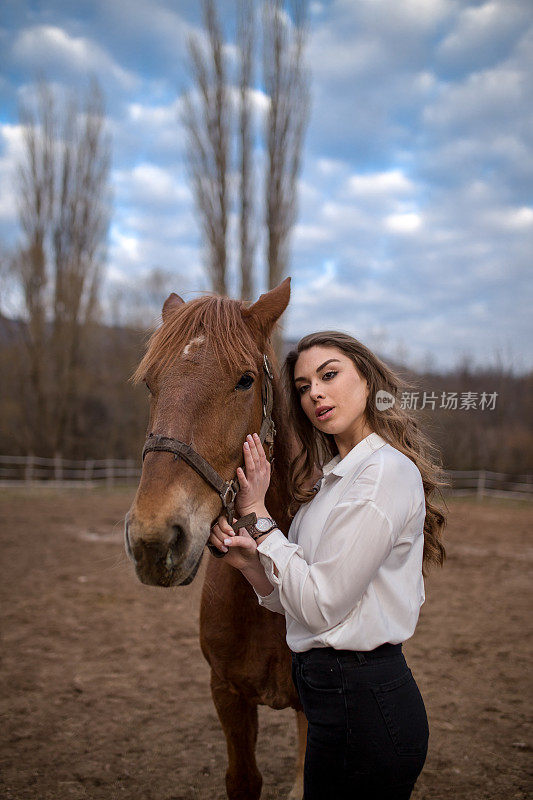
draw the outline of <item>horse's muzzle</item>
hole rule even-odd
[[[192,581],[199,567],[203,552],[203,548],[194,547],[191,541],[190,536],[180,523],[169,523],[164,531],[159,531],[157,536],[145,534],[138,527],[128,513],[125,520],[125,547],[128,555],[135,565],[136,573],[140,581],[147,585],[167,587],[179,585],[186,585]]]

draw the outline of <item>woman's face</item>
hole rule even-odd
[[[365,413],[369,391],[368,383],[359,373],[351,359],[336,347],[316,345],[300,353],[294,367],[294,380],[303,410],[314,426],[325,433],[341,437],[345,436],[362,438],[368,434]],[[317,412],[332,409],[321,415]]]

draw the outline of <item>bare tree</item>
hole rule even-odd
[[[27,319],[26,344],[29,360],[30,391],[27,396],[28,443],[43,453],[68,448],[68,437],[75,415],[83,333],[94,319],[97,309],[99,272],[105,255],[105,244],[109,222],[108,181],[110,153],[109,139],[105,129],[102,95],[96,82],[91,83],[82,108],[73,95],[66,104],[60,104],[48,85],[42,81],[38,86],[35,101],[22,106],[20,114],[24,128],[22,157],[18,166],[19,212],[23,241],[15,260],[15,269],[22,291]]]
[[[165,300],[181,281],[185,281],[185,276],[178,271],[165,269],[159,266],[154,266],[145,273],[137,276],[134,282],[122,282],[111,287],[106,296],[108,316],[113,326],[142,330],[146,330],[147,326],[159,323],[161,314],[161,310]]]
[[[305,0],[293,0],[288,13],[283,0],[271,0],[265,4],[260,19],[263,37],[256,32],[256,5],[253,0],[238,0],[237,50],[239,54],[238,91],[233,92],[233,102],[227,67],[222,57],[223,39],[213,0],[204,0],[205,25],[208,33],[208,45],[202,49],[198,38],[192,37],[189,42],[194,87],[200,100],[195,103],[193,92],[184,94],[184,110],[182,119],[188,135],[188,161],[196,203],[209,248],[212,286],[215,291],[227,293],[227,227],[229,208],[238,208],[240,257],[241,299],[250,300],[255,292],[252,282],[255,250],[259,232],[255,199],[253,108],[254,68],[257,62],[262,64],[262,82],[269,101],[264,130],[265,172],[264,182],[265,198],[264,222],[267,246],[266,260],[268,289],[278,285],[287,270],[290,234],[297,217],[297,181],[300,170],[303,138],[308,119],[309,99],[307,74],[303,62],[306,35]],[[230,156],[233,128],[230,124],[234,116],[237,141],[238,163],[235,168],[240,180],[232,183],[239,194],[232,204],[229,194],[231,164]]]
[[[267,232],[267,255],[268,285],[270,289],[281,282],[287,270],[290,235],[297,218],[297,182],[300,171],[302,143],[309,112],[309,94],[307,78],[303,63],[304,48],[306,36],[304,0],[296,0],[292,5],[292,19],[285,13],[283,0],[272,0],[264,5],[263,16],[264,43],[263,48],[263,70],[265,90],[270,100],[266,123],[267,159],[265,181],[265,221]],[[273,339],[274,348],[279,356],[281,347],[281,331],[276,327]]]
[[[293,3],[294,20],[291,25],[287,20],[282,0],[272,0],[264,6],[264,83],[270,102],[265,134],[268,156],[266,168],[266,225],[268,233],[268,272],[269,286],[276,286],[281,281],[287,265],[289,237],[297,216],[297,181],[300,170],[302,142],[308,115],[309,102],[308,89],[302,61],[305,40],[304,7],[302,2]]]
[[[240,253],[241,299],[251,301],[253,294],[252,278],[253,260],[256,242],[253,201],[253,147],[251,91],[253,86],[253,69],[254,25],[253,4],[248,0],[240,0],[239,9],[239,24],[237,38],[240,45],[240,165]]]
[[[198,96],[196,101],[188,94],[184,95],[184,108],[182,119],[188,133],[188,165],[194,193],[208,247],[210,273],[214,292],[226,294],[227,237],[229,209],[228,191],[229,137],[229,97],[227,79],[227,69],[223,52],[222,33],[213,0],[207,0],[204,4],[204,20],[209,42],[209,58],[204,54],[198,40],[192,36],[189,41],[189,50]]]

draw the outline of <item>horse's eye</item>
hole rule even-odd
[[[239,390],[246,390],[250,388],[254,382],[254,376],[248,373],[244,373],[241,377],[235,388]]]

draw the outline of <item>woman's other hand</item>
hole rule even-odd
[[[246,570],[252,567],[260,565],[256,543],[245,528],[240,528],[237,536],[224,516],[220,516],[211,529],[211,534],[209,538],[209,543],[215,546],[222,552],[227,554],[224,560],[233,567],[240,570]],[[237,522],[236,517],[233,522]]]
[[[260,516],[264,515],[266,493],[270,484],[271,468],[258,434],[254,432],[253,436],[249,435],[243,445],[245,471],[239,467],[237,473],[240,489],[236,496],[235,505],[238,513],[242,516],[255,511]]]

